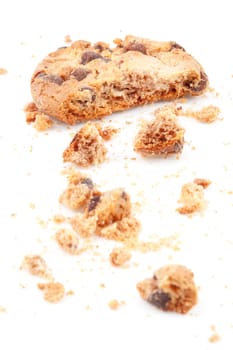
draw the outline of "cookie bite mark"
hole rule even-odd
[[[197,302],[197,288],[194,281],[194,276],[193,272],[184,266],[180,265],[166,265],[157,270],[152,278],[148,278],[142,281],[137,284],[137,288],[142,298],[153,305],[164,311],[174,311],[183,314],[187,313]]]
[[[87,122],[79,131],[75,136],[63,154],[63,158],[64,162],[71,162],[77,165],[82,167],[86,167],[97,164],[102,163],[105,159],[107,151],[102,138],[99,133],[98,129],[92,122]]]

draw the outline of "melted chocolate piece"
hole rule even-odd
[[[100,195],[96,195],[94,196],[90,199],[90,200],[88,208],[88,212],[89,212],[95,209],[100,201]]]
[[[161,290],[158,289],[149,296],[148,301],[149,302],[154,305],[163,310],[167,310],[167,304],[171,299],[170,295],[166,293]]]

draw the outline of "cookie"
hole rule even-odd
[[[127,35],[124,40],[116,39],[114,48],[103,42],[92,44],[87,41],[78,40],[67,47],[63,47],[49,54],[37,67],[31,79],[31,90],[34,102],[39,111],[59,119],[69,124],[74,124],[79,121],[95,119],[108,115],[114,112],[157,101],[170,100],[186,96],[200,95],[205,91],[208,84],[208,79],[201,65],[176,42],[159,42]]]
[[[137,284],[137,288],[142,298],[150,303],[155,306],[164,311],[173,311],[184,314],[188,312],[197,302],[197,289],[194,282],[194,273],[184,266],[180,265],[166,265],[157,270],[154,274],[153,278],[149,278],[142,281]]]

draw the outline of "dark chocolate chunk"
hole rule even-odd
[[[146,55],[147,54],[145,45],[141,43],[133,42],[131,43],[127,46],[125,47],[126,51],[138,51]]]
[[[91,97],[91,101],[94,102],[96,98],[96,95],[94,91],[91,87],[85,86],[83,88],[82,86],[80,90],[82,91],[86,90],[90,91],[92,96]]]
[[[173,42],[171,47],[171,51],[173,49],[179,49],[183,51],[185,51],[185,49],[181,46],[175,42]]]
[[[90,200],[88,208],[88,212],[89,212],[95,209],[100,201],[100,195],[94,195]]]
[[[79,81],[80,81],[86,78],[87,76],[87,75],[91,72],[83,68],[79,68],[71,72],[71,75],[74,76],[75,79]]]
[[[183,85],[187,88],[188,88],[192,91],[197,92],[204,90],[206,87],[208,82],[208,78],[206,74],[203,72],[201,72],[201,79],[198,83],[194,80],[189,80],[185,81]]]
[[[93,51],[87,51],[85,52],[84,52],[81,58],[81,64],[85,65],[86,64],[91,61],[97,59],[104,59],[102,58],[104,57],[99,54]]]
[[[91,179],[87,178],[85,178],[81,180],[80,183],[83,184],[88,185],[86,186],[90,189],[93,189],[94,187],[94,185]]]
[[[162,290],[159,289],[154,292],[152,292],[148,298],[148,302],[149,302],[154,305],[163,310],[166,310],[167,308],[167,304],[171,299],[170,295],[169,294],[162,291]]]
[[[47,80],[58,85],[63,85],[61,84],[65,81],[59,76],[48,74],[44,73],[46,72],[41,72],[35,76],[38,78],[41,78],[45,80]]]

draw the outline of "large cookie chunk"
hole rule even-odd
[[[31,90],[34,101],[39,111],[59,119],[69,124],[73,124],[79,121],[94,119],[111,114],[113,112],[127,109],[131,107],[158,101],[169,100],[186,96],[200,95],[205,91],[208,84],[208,78],[200,64],[180,46],[174,42],[158,42],[127,35],[124,40],[116,39],[114,48],[103,42],[92,44],[86,41],[76,41],[71,46],[61,48],[50,54],[38,65],[31,79]]]

